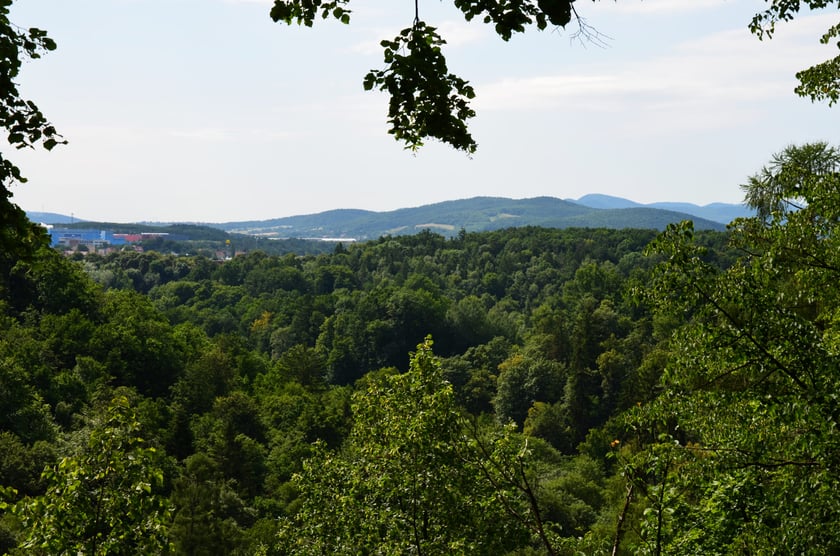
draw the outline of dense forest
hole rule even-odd
[[[757,217],[734,221],[727,232],[696,232],[688,221],[664,231],[520,228],[443,237],[429,231],[333,248],[332,253],[273,256],[257,251],[225,261],[144,251],[68,258],[51,249],[38,228],[0,258],[0,554],[828,554],[840,551],[838,481],[838,351],[840,347],[837,226],[840,152],[824,144],[788,148],[744,187]]]

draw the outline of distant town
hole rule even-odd
[[[71,252],[88,252],[104,254],[119,250],[123,250],[122,246],[137,244],[142,241],[160,238],[172,239],[169,233],[164,232],[122,233],[115,233],[107,230],[58,228],[49,225],[45,225],[51,237],[51,245],[55,248]],[[142,246],[134,245],[135,250],[142,251]]]

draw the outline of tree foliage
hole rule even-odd
[[[557,499],[577,502],[579,508],[594,512],[577,494],[599,507],[601,501],[554,474],[559,455],[546,445],[516,433],[514,425],[502,426],[485,420],[467,417],[457,404],[451,385],[443,379],[440,363],[431,350],[429,338],[412,355],[409,370],[404,374],[383,373],[365,380],[365,387],[354,396],[353,429],[341,450],[333,451],[320,446],[293,481],[301,493],[301,506],[294,518],[286,522],[281,533],[282,547],[293,554],[350,553],[484,554],[533,553],[558,554],[563,542],[560,528],[585,526],[587,519],[574,516]]]
[[[798,95],[809,98],[813,101],[820,101],[827,100],[830,106],[834,104],[840,99],[840,54],[834,57],[801,71],[796,74],[799,84],[795,90]],[[828,0],[771,0],[767,8],[754,16],[750,24],[751,31],[760,38],[772,38],[776,28],[776,23],[794,20],[803,8],[818,10],[835,6],[840,8],[840,2]],[[834,41],[840,50],[840,23],[829,27],[819,38],[819,43],[828,44]]]
[[[475,152],[477,146],[467,128],[466,121],[476,115],[467,102],[475,96],[473,88],[464,80],[449,73],[440,47],[446,43],[438,34],[436,29],[418,21],[410,28],[405,29],[392,41],[382,41],[387,69],[370,71],[364,78],[364,90],[378,89],[389,93],[390,97],[388,120],[391,125],[389,132],[399,141],[403,141],[412,151],[422,146],[424,138],[432,137],[469,153]]]
[[[670,501],[662,498],[655,512],[669,511],[666,527],[668,534],[656,543],[668,554],[694,553],[698,544],[708,553],[778,553],[779,547],[798,554],[829,553],[840,549],[840,539],[832,525],[840,516],[840,508],[833,493],[840,485],[840,469],[837,465],[838,389],[837,345],[838,269],[837,229],[839,176],[836,150],[824,144],[787,147],[744,186],[748,200],[759,212],[759,217],[733,222],[733,243],[744,255],[724,272],[704,261],[704,250],[694,243],[690,225],[674,226],[658,241],[658,249],[666,258],[651,291],[660,311],[684,317],[689,322],[675,331],[665,378],[666,391],[648,409],[641,432],[660,434],[669,448],[670,468],[660,467],[658,485],[673,484]],[[661,452],[660,443],[647,452]],[[733,490],[744,494],[733,499]]]
[[[101,421],[92,427],[88,441],[78,454],[63,458],[56,466],[46,468],[42,478],[48,487],[44,495],[25,498],[12,507],[12,513],[19,519],[22,533],[18,550],[12,554],[140,554],[165,553],[168,549],[166,530],[169,518],[166,501],[154,491],[164,483],[160,454],[139,436],[139,424],[126,398],[114,398]]]
[[[466,453],[468,449],[452,388],[443,380],[439,364],[431,352],[431,342],[427,340],[412,356],[410,368],[405,374],[389,375],[369,381],[367,388],[354,398],[354,424],[347,443],[339,454],[320,448],[304,465],[303,472],[296,476],[295,482],[301,493],[303,505],[284,536],[292,554],[424,553],[439,554],[447,553],[474,554],[502,553],[516,544],[517,528],[497,502],[492,485],[486,481]]]
[[[9,20],[9,13],[13,0],[0,0],[0,126],[6,131],[8,144],[18,149],[39,146],[49,150],[64,141],[33,101],[22,98],[17,81],[22,64],[27,60],[40,58],[43,54],[56,48],[55,42],[42,30],[37,28],[21,29]],[[10,267],[10,261],[31,253],[36,248],[46,242],[44,231],[28,222],[24,211],[11,201],[11,188],[15,183],[26,181],[18,167],[0,152],[0,238],[0,276],[6,276]]]

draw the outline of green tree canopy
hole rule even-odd
[[[403,374],[382,374],[367,381],[367,388],[355,394],[353,428],[341,452],[331,452],[321,445],[293,481],[302,494],[300,511],[281,536],[284,545],[290,554],[503,554],[513,549],[542,544],[552,551],[549,533],[541,520],[534,478],[526,466],[529,453],[526,443],[506,429],[493,433],[466,426],[450,385],[444,380],[439,360],[433,355],[428,338],[411,357],[410,370]]]
[[[75,454],[64,458],[55,466],[48,467],[42,475],[48,489],[44,495],[25,498],[12,507],[12,512],[20,519],[21,531],[19,548],[12,554],[74,554],[105,555],[161,554],[168,551],[167,530],[169,510],[165,501],[156,491],[163,484],[162,453],[146,443],[140,435],[140,425],[126,397],[116,397],[99,420],[92,425],[88,442]]]
[[[837,431],[840,420],[837,398],[840,387],[838,360],[840,332],[840,266],[838,236],[840,175],[836,149],[823,144],[788,147],[744,186],[748,200],[762,215],[734,222],[732,241],[744,255],[723,272],[706,263],[703,248],[694,243],[690,225],[672,226],[658,242],[658,250],[665,258],[651,287],[658,312],[688,320],[671,337],[671,355],[665,371],[665,391],[658,400],[639,409],[635,438],[643,442],[658,438],[627,477],[645,477],[646,492],[656,492],[653,514],[658,515],[656,546],[667,554],[710,553],[775,553],[822,554],[840,551],[840,537],[834,524],[840,519],[840,505],[835,493],[840,486]]]

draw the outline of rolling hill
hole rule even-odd
[[[313,214],[258,221],[231,222],[212,225],[229,232],[283,238],[342,238],[360,240],[372,239],[385,235],[413,234],[426,228],[446,236],[456,235],[462,229],[472,232],[524,226],[538,226],[558,228],[585,227],[662,229],[669,223],[689,219],[694,220],[696,229],[724,230],[725,224],[677,211],[641,206],[603,209],[590,207],[583,204],[550,197],[540,197],[520,200],[494,197],[476,197],[384,212],[342,209]]]
[[[751,215],[746,206],[716,203],[701,207],[687,203],[656,203],[645,205],[622,198],[596,194],[573,200],[545,197],[522,199],[483,197],[448,201],[416,207],[383,212],[355,209],[338,209],[315,214],[301,215],[265,220],[244,221],[209,224],[203,226],[230,233],[243,234],[280,239],[291,238],[366,240],[388,235],[412,234],[427,229],[446,236],[455,236],[461,231],[474,232],[512,227],[535,226],[558,228],[576,227],[664,229],[667,224],[687,219],[693,220],[697,229],[725,230],[725,224],[737,217]],[[62,214],[33,212],[28,214],[33,221],[64,225],[73,219]],[[103,229],[126,227],[119,224],[96,224]]]

